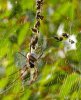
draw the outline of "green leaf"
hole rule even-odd
[[[54,14],[53,18],[54,20],[55,21],[60,20],[61,17],[64,16],[65,13],[66,15],[69,8],[71,5],[71,3],[69,2],[67,2],[65,3],[58,8]]]
[[[23,10],[28,9],[32,9],[33,5],[33,0],[28,1],[30,0],[23,0],[21,1],[21,5],[23,9]]]
[[[63,98],[68,97],[70,90],[73,85],[77,80],[78,82],[79,76],[79,75],[75,73],[73,73],[67,77],[64,81],[62,86],[60,90],[60,97]]]
[[[21,28],[18,38],[18,43],[20,46],[23,42],[26,36],[27,33],[28,35],[29,24],[28,23],[26,24]]]

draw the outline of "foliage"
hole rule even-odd
[[[19,70],[22,66],[22,64],[16,64],[18,63],[17,54],[18,51],[23,52],[26,54],[29,50],[29,45],[32,34],[31,27],[33,27],[35,20],[35,11],[36,13],[35,4],[35,0],[0,0],[0,100],[17,100],[15,99],[24,100],[81,100],[81,76],[80,78],[81,70],[81,19],[81,1],[79,0],[44,0],[44,4],[42,10],[42,12],[44,16],[44,20],[42,22],[41,20],[40,32],[39,45],[43,48],[41,49],[45,49],[43,55],[41,59],[39,59],[38,64],[39,73],[37,81],[32,84],[29,86],[26,85],[24,91],[23,91],[22,87],[22,83],[20,79],[16,79],[19,77],[19,73],[14,74],[10,76],[9,75]],[[60,33],[63,27],[64,27],[63,31],[76,36],[77,42],[75,43],[76,47],[76,49],[70,50],[65,50],[67,46],[65,40],[61,42],[58,42],[52,37],[57,35],[57,33]],[[40,54],[41,50],[38,50],[39,55]],[[19,61],[23,63],[23,59]],[[7,90],[3,93],[2,92],[3,90]],[[10,87],[8,89],[8,86],[12,86]],[[72,48],[72,43],[71,46]]]

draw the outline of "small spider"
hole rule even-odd
[[[66,33],[62,33],[62,36],[58,37],[59,36],[54,36],[54,38],[58,41],[63,41],[65,37],[66,39],[69,38],[70,35]],[[69,41],[71,44],[75,43],[73,40],[69,39]]]

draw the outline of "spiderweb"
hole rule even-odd
[[[76,34],[74,32],[74,35],[76,35],[77,39],[77,41],[75,41],[74,37],[70,37],[72,40],[73,38],[76,43],[72,44],[68,42],[70,40],[66,39],[68,40],[63,40],[63,42],[58,42],[55,40],[54,39],[54,38],[49,41],[53,42],[51,41],[57,42],[57,46],[58,47],[54,47],[55,43],[52,47],[48,46],[47,40],[48,42],[48,37],[45,36],[43,39],[44,41],[44,43],[42,43],[43,48],[45,48],[44,46],[46,45],[46,50],[44,51],[44,55],[41,57],[43,58],[38,61],[38,68],[40,69],[39,72],[38,80],[33,84],[25,89],[21,94],[25,94],[28,89],[27,88],[33,87],[34,91],[36,90],[34,89],[38,87],[38,89],[36,93],[38,93],[38,97],[40,94],[42,90],[42,93],[46,95],[46,93],[49,94],[47,98],[52,97],[52,99],[57,98],[55,99],[59,99],[59,95],[58,95],[60,90],[62,93],[59,94],[64,95],[63,94],[62,88],[64,91],[63,82],[66,88],[68,88],[69,87],[70,89],[69,93],[70,95],[74,92],[72,91],[78,91],[79,94],[81,87],[80,83],[81,83],[80,81],[76,82],[78,81],[71,80],[72,78],[72,77],[76,79],[74,80],[78,80],[76,77],[78,76],[75,74],[81,74],[81,63],[80,59],[81,57],[80,52],[81,40],[79,38],[80,34]],[[21,55],[17,53],[15,55],[15,65],[18,70],[23,67],[26,63],[26,58]],[[67,26],[71,26],[69,27],[68,27],[68,31],[67,32],[71,35],[73,35],[72,30],[74,25],[74,21],[70,21],[69,24],[70,25],[65,25]],[[8,90],[15,84],[17,85],[18,82],[20,82],[19,80],[17,83],[16,79],[18,74],[15,75],[14,80],[9,84],[10,88],[9,86],[6,91],[10,91]],[[71,48],[74,44],[76,47],[76,49],[72,50]],[[20,52],[24,55],[26,55],[27,52],[22,52],[24,51]],[[4,43],[6,43],[5,40],[6,42],[5,33],[4,35]],[[39,87],[42,87],[43,87],[41,91],[40,91]],[[30,96],[32,97],[36,94],[34,93]],[[0,44],[3,45],[3,41],[1,41]],[[69,81],[67,85],[66,86],[67,81],[68,79]],[[66,23],[68,24],[68,20],[66,20]],[[70,97],[65,97],[65,99],[67,99]],[[13,89],[14,91],[15,89],[15,85]],[[12,71],[13,73],[13,69],[12,67]],[[55,51],[56,53],[56,54],[54,53]],[[62,45],[61,47],[59,46]],[[58,48],[63,48],[61,49]],[[70,56],[72,55],[73,57]],[[71,76],[68,75],[73,75]],[[22,91],[21,88],[20,90]],[[67,89],[67,90],[68,91],[69,89]],[[74,52],[74,56],[73,54]],[[72,87],[71,85],[72,83]],[[39,85],[40,83],[40,86]],[[67,86],[68,84],[68,87]],[[66,93],[65,94],[66,96]],[[55,95],[52,95],[53,94]]]

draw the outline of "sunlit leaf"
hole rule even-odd
[[[74,73],[70,75],[64,80],[64,83],[61,88],[60,91],[60,96],[61,98],[65,98],[69,96],[69,93],[72,86],[75,82],[79,80],[79,78],[80,78],[78,74]]]
[[[21,28],[18,39],[18,44],[21,45],[23,41],[24,40],[26,35],[30,33],[28,33],[29,28],[29,24],[28,23],[26,24]]]

